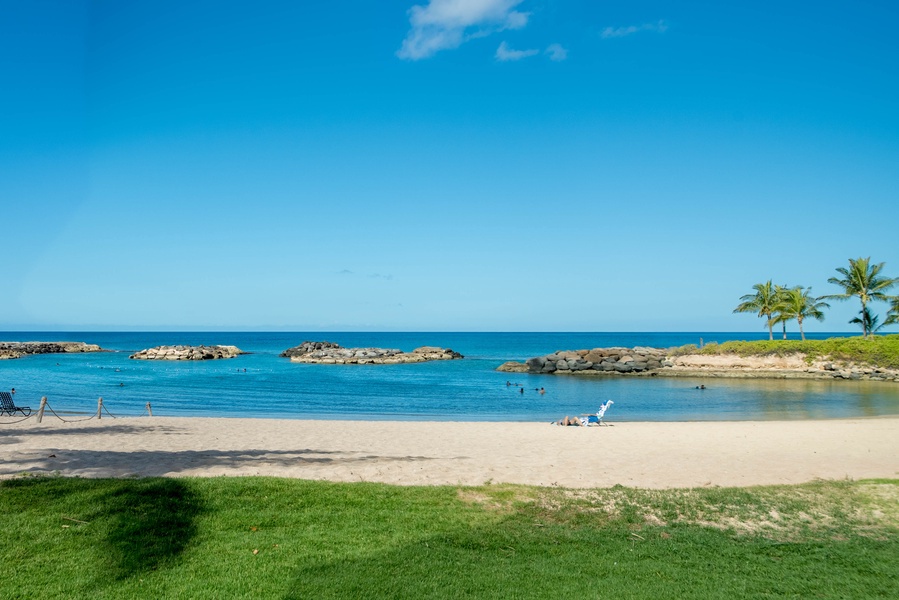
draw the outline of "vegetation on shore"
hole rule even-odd
[[[899,369],[899,334],[874,336],[867,339],[860,337],[841,337],[822,340],[778,340],[732,341],[721,343],[709,343],[700,348],[692,344],[670,350],[672,356],[692,354],[714,355],[733,354],[744,357],[753,356],[773,356],[804,355],[808,363],[818,359],[893,369]]]
[[[804,319],[813,318],[819,320],[825,319],[823,309],[831,307],[825,300],[846,300],[857,297],[862,305],[858,316],[852,319],[848,323],[861,326],[865,338],[887,325],[899,324],[899,296],[889,296],[886,291],[899,284],[899,278],[893,278],[882,275],[885,263],[872,264],[869,258],[849,259],[849,268],[841,267],[835,269],[841,277],[830,277],[827,282],[841,287],[843,292],[819,297],[811,297],[811,289],[800,286],[791,287],[773,284],[771,280],[753,285],[754,293],[740,297],[741,302],[732,312],[737,313],[754,313],[764,319],[769,332],[769,341],[774,339],[773,326],[780,323],[783,328],[783,339],[786,340],[786,323],[796,319],[802,340],[806,340],[803,325]],[[872,312],[871,303],[875,301],[887,302],[890,306],[882,324],[879,316]]]
[[[615,598],[802,597],[839,598],[899,597],[894,558],[899,554],[899,480],[820,482],[796,486],[653,491],[627,488],[584,490],[497,485],[474,487],[397,487],[380,484],[344,484],[270,478],[86,479],[26,477],[0,482],[0,510],[5,517],[0,557],[8,572],[0,580],[0,596],[11,598],[380,598],[548,598],[601,596]]]

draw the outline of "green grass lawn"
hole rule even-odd
[[[899,598],[899,481],[834,482],[778,487],[652,491],[617,487],[598,491],[490,485],[474,488],[444,487],[400,487],[377,484],[342,484],[270,478],[90,479],[25,477],[0,482],[0,512],[2,516],[0,598],[578,598]]]

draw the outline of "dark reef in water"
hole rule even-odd
[[[59,342],[0,342],[0,359],[14,359],[25,355],[44,354],[101,352],[105,351],[98,345],[81,342],[72,342],[63,341]]]

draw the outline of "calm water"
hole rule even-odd
[[[155,414],[170,416],[247,416],[297,418],[512,421],[551,421],[564,415],[591,412],[609,398],[616,402],[607,415],[609,421],[734,420],[827,418],[899,414],[899,385],[879,382],[758,381],[664,378],[588,378],[498,373],[494,369],[506,360],[521,360],[559,350],[615,346],[671,347],[689,343],[766,338],[766,333],[195,333],[0,333],[3,341],[38,341],[69,340],[97,343],[112,353],[33,356],[0,362],[0,389],[17,388],[16,403],[36,407],[45,395],[54,409],[74,413],[93,413],[99,396],[114,415],[140,415],[149,401]],[[278,357],[279,352],[307,340],[328,340],[346,347],[372,346],[410,350],[422,345],[449,347],[467,356],[464,360],[407,365],[303,365]],[[234,344],[250,354],[227,360],[195,362],[132,361],[128,357],[133,351],[164,344]],[[506,380],[522,384],[526,393],[506,384]],[[548,392],[541,397],[534,389],[542,386]],[[840,334],[818,334],[812,337],[823,338]],[[707,390],[694,389],[703,382]]]

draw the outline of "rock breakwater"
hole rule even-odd
[[[190,360],[194,361],[201,360],[209,360],[233,358],[244,353],[235,346],[227,345],[197,346],[175,345],[173,346],[160,346],[139,351],[128,358],[139,360]]]
[[[595,348],[591,350],[573,350],[559,351],[543,356],[531,358],[524,363],[526,369],[520,368],[521,363],[507,363],[501,366],[499,370],[514,372],[521,372],[550,374],[583,373],[640,373],[657,370],[667,365],[667,351],[662,349],[643,347],[627,348],[615,347],[613,348]]]
[[[70,342],[62,341],[60,342],[0,342],[0,359],[14,359],[26,355],[45,354],[68,353],[101,352],[105,351],[98,345],[81,342]]]
[[[899,370],[824,358],[808,359],[805,354],[798,353],[781,356],[741,356],[733,354],[692,354],[670,357],[671,366],[660,371],[659,375],[674,377],[758,378],[795,379],[831,379],[885,381],[899,382]]]
[[[418,347],[411,352],[406,352],[396,349],[372,348],[344,348],[335,343],[306,341],[299,345],[284,351],[280,356],[289,358],[292,362],[312,364],[393,364],[416,363],[431,361],[462,359],[463,355],[450,349],[431,346]]]
[[[833,379],[887,381],[899,382],[899,370],[821,359],[810,360],[802,353],[783,356],[741,356],[734,354],[696,354],[676,355],[667,349],[636,347],[632,348],[596,348],[591,350],[559,351],[543,356],[531,358],[524,362],[508,362],[498,367],[497,371],[537,374],[625,375],[640,376],[784,379]]]

